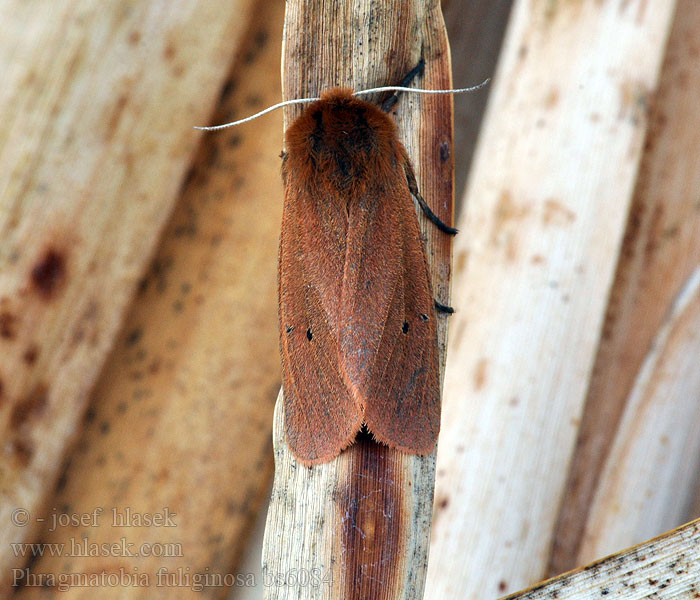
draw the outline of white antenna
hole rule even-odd
[[[386,86],[357,91],[352,94],[355,96],[388,91],[397,91],[430,94],[452,94],[476,91],[484,87],[489,83],[490,79],[486,80],[475,86],[464,88],[440,90],[434,90],[396,86]],[[213,131],[239,125],[257,118],[265,114],[280,108],[290,105],[315,102],[322,98],[317,97],[288,100],[278,103],[248,117],[235,121],[224,124],[213,126],[195,126],[195,129],[209,131]]]
[[[238,125],[250,121],[270,112],[288,105],[315,102],[321,98],[303,98],[301,99],[294,99],[278,103],[267,108],[253,115],[233,122],[215,126],[195,126],[194,129],[211,131],[218,130]]]
[[[475,86],[464,88],[441,90],[434,90],[417,88],[413,88],[397,86],[387,86],[357,91],[352,94],[356,96],[377,92],[394,91],[410,92],[428,94],[445,94],[471,92],[478,90],[486,86],[489,82],[491,78],[488,78],[481,83]]]

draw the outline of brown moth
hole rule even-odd
[[[436,307],[451,311],[435,302],[412,195],[435,224],[448,233],[456,233],[435,216],[419,195],[413,170],[392,119],[377,106],[353,96],[350,89],[337,88],[325,92],[319,100],[310,105],[287,130],[283,169],[286,187],[279,255],[279,318],[282,361],[286,438],[293,455],[305,466],[330,461],[351,443],[364,425],[377,441],[404,452],[424,454],[434,450],[440,425],[440,396]]]

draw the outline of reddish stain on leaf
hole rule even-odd
[[[13,339],[16,334],[16,323],[17,319],[14,315],[5,311],[0,313],[0,337],[7,339]]]
[[[37,292],[46,299],[50,299],[60,286],[65,279],[66,273],[66,262],[64,254],[50,247],[44,254],[31,271],[31,280]]]
[[[163,52],[163,55],[166,60],[171,60],[174,58],[175,54],[175,49],[171,43],[167,43],[167,44]]]
[[[488,374],[488,360],[485,358],[481,358],[478,362],[475,369],[474,376],[474,389],[478,391],[484,386],[487,380]]]
[[[28,347],[23,356],[23,360],[24,360],[26,364],[31,365],[35,363],[38,357],[39,351],[38,347],[34,343]]]
[[[20,462],[21,465],[26,466],[30,463],[34,453],[34,447],[31,440],[23,439],[16,439],[11,442],[11,447],[16,459]]]
[[[43,383],[35,386],[29,394],[22,400],[14,406],[10,418],[10,425],[12,429],[17,430],[27,423],[30,419],[43,413],[47,404],[48,387]]]

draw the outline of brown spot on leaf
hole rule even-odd
[[[159,482],[163,482],[168,480],[170,477],[170,471],[171,470],[166,467],[162,467],[158,472],[154,474],[154,479]]]
[[[136,31],[132,31],[129,35],[128,40],[131,45],[135,45],[139,43],[141,39],[141,35],[140,32]]]
[[[556,88],[552,88],[548,93],[545,99],[545,107],[548,109],[553,109],[558,104],[559,100],[559,92]]]
[[[455,261],[455,268],[457,272],[461,272],[465,270],[468,260],[468,251],[462,249],[457,255]]]
[[[10,425],[12,429],[16,430],[20,428],[33,418],[42,414],[47,406],[47,399],[48,389],[46,385],[42,383],[35,386],[29,394],[22,400],[15,405],[10,416]]]
[[[18,461],[21,465],[26,466],[30,463],[34,453],[33,443],[27,439],[14,439],[11,444],[12,451]]]
[[[530,213],[530,207],[526,205],[516,203],[513,199],[511,192],[503,189],[494,208],[490,240],[493,245],[503,247],[506,251],[506,256],[510,261],[514,261],[517,257],[517,222],[525,218]]]
[[[6,311],[2,311],[4,312],[0,312],[0,337],[7,339],[13,339],[16,334],[16,324],[17,318],[12,314]]]
[[[474,387],[477,391],[481,389],[484,385],[487,379],[488,374],[487,372],[488,364],[488,360],[485,358],[481,358],[478,362],[475,369],[474,376]]]
[[[222,103],[227,100],[236,87],[237,83],[234,79],[229,79],[225,81],[225,82],[220,92],[219,103]]]
[[[545,201],[544,206],[543,221],[545,225],[565,225],[576,220],[576,214],[556,199],[551,198],[546,200]]]
[[[142,328],[138,327],[131,330],[127,335],[124,343],[128,346],[132,346],[138,343],[142,336],[143,333]]]
[[[265,46],[269,38],[269,33],[266,31],[261,29],[256,32],[254,40],[258,50],[262,50]]]
[[[245,105],[252,107],[256,107],[262,105],[263,101],[262,97],[258,94],[253,93],[247,95],[245,99]]]
[[[36,291],[46,300],[50,299],[56,292],[64,281],[66,276],[66,262],[64,254],[53,248],[49,248],[35,265],[31,272],[31,281]]]
[[[55,493],[61,492],[65,487],[67,483],[68,479],[68,473],[71,463],[71,459],[68,459],[64,464],[60,474],[57,480],[55,489]]]
[[[255,61],[258,56],[265,45],[269,36],[265,30],[259,30],[254,36],[252,42],[247,45],[248,47],[243,57],[245,62],[249,64]]]
[[[127,103],[127,97],[125,94],[121,94],[118,98],[115,105],[107,122],[106,133],[106,139],[108,140],[112,138],[118,126]]]
[[[168,42],[165,47],[164,50],[163,55],[166,60],[172,60],[175,55],[175,49],[172,44]]]
[[[33,344],[28,347],[23,355],[23,360],[27,365],[31,365],[35,363],[38,357],[39,350],[36,344]]]
[[[96,414],[95,408],[93,406],[89,406],[91,407],[88,407],[84,415],[84,421],[87,425],[87,423],[91,423],[95,420]]]

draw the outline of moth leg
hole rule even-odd
[[[422,210],[428,219],[438,227],[442,231],[448,234],[453,235],[457,234],[458,230],[445,224],[438,216],[434,214],[419,192],[415,175],[408,159],[404,160],[404,169],[406,176],[409,189],[411,193],[417,200]]]
[[[425,67],[425,62],[422,56],[418,63],[404,78],[399,85],[402,87],[408,87],[416,77],[423,74]],[[384,112],[389,112],[395,105],[398,101],[399,96],[401,92],[395,91],[383,101],[381,107]]]
[[[449,314],[453,314],[455,312],[453,307],[446,305],[441,304],[441,303],[436,300],[434,300],[435,306],[438,312]]]

